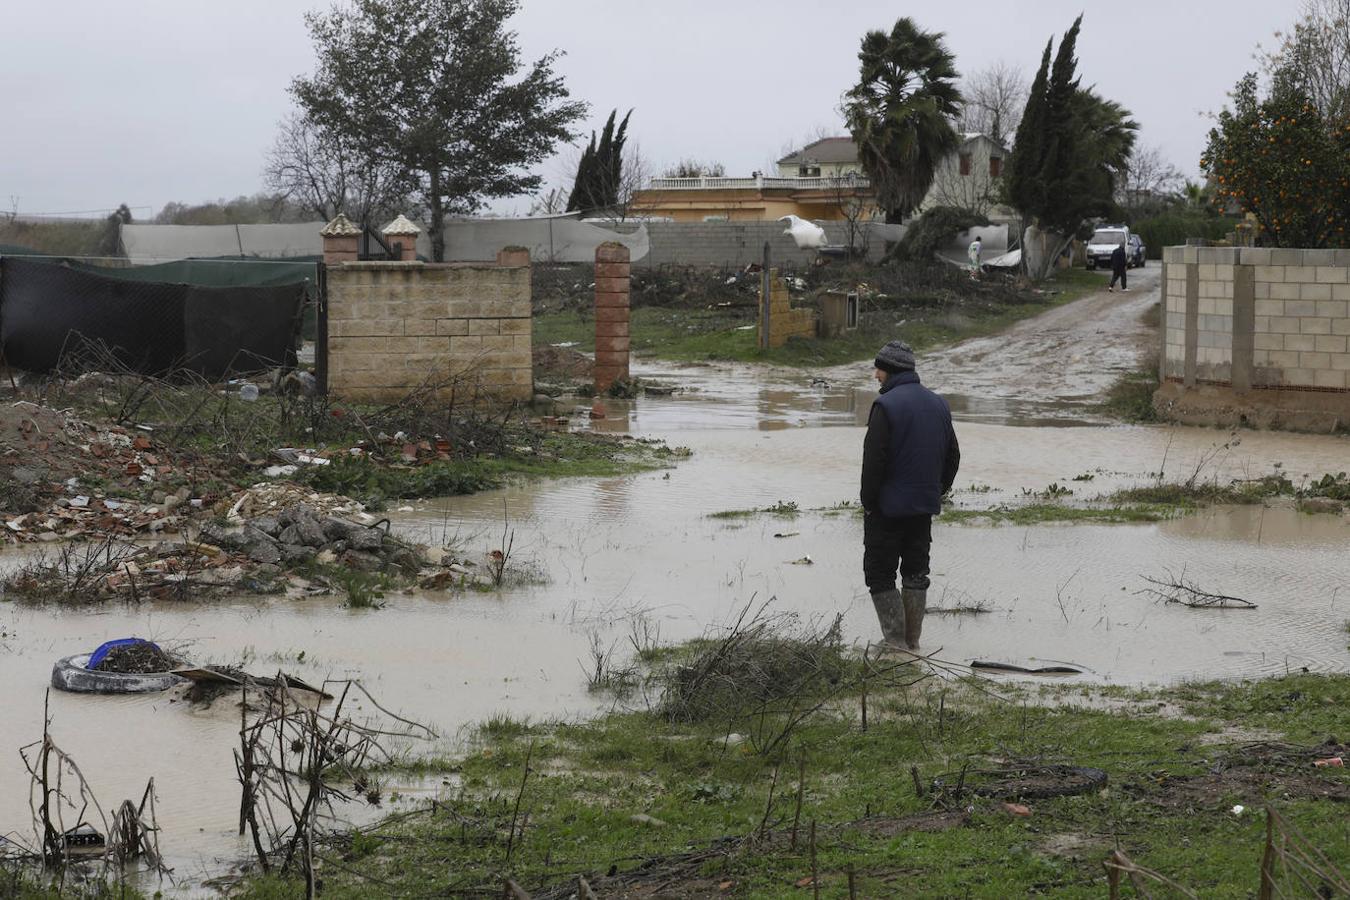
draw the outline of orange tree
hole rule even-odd
[[[1220,113],[1217,126],[1211,130],[1201,165],[1214,183],[1213,202],[1223,209],[1232,203],[1255,216],[1273,246],[1315,248],[1350,246],[1350,120],[1345,113],[1323,114],[1303,90],[1279,79],[1267,98],[1259,98],[1256,75],[1247,74],[1234,90],[1232,107]]]

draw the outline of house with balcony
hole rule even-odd
[[[808,220],[837,221],[880,218],[871,182],[862,171],[855,142],[846,136],[821,139],[777,161],[777,176],[755,173],[749,177],[652,178],[647,188],[635,192],[630,210],[635,217],[683,222],[732,221],[772,221],[791,214]],[[964,134],[961,146],[944,160],[919,213],[935,205],[954,205],[977,209],[995,220],[1014,221],[1013,212],[995,204],[997,180],[1001,177],[1008,150],[984,134]]]

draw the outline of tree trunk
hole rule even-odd
[[[1073,233],[1063,234],[1031,225],[1024,231],[1023,242],[1023,258],[1028,276],[1035,281],[1043,281],[1051,272],[1060,256],[1073,240]]]
[[[439,169],[434,169],[430,174],[430,188],[428,197],[430,214],[430,222],[428,228],[428,234],[430,239],[433,262],[444,262],[445,252],[444,221],[441,182],[441,174]]]

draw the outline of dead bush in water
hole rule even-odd
[[[95,602],[99,597],[101,586],[108,573],[118,571],[136,555],[138,547],[106,537],[98,543],[64,544],[52,557],[43,552],[0,581],[0,589],[6,597],[34,603],[81,604]]]
[[[430,729],[386,711],[357,681],[340,682],[343,688],[331,712],[321,712],[318,703],[301,701],[279,672],[274,687],[267,693],[268,706],[250,723],[248,703],[241,704],[240,746],[235,752],[236,773],[241,786],[239,834],[250,836],[262,870],[298,871],[305,877],[307,898],[316,895],[315,861],[316,843],[324,837],[323,824],[333,818],[335,803],[361,799],[378,804],[381,790],[366,771],[371,765],[394,762],[390,740],[436,736]],[[354,689],[384,717],[358,722],[352,719],[346,707]]]
[[[92,605],[115,600],[136,603],[147,600],[183,602],[203,598],[224,589],[220,583],[202,580],[205,570],[228,560],[224,556],[211,557],[202,545],[185,540],[178,543],[163,542],[155,545],[130,544],[110,536],[97,543],[63,545],[52,555],[41,553],[12,573],[0,580],[0,593],[7,597],[31,604]]]
[[[73,862],[92,859],[120,867],[138,860],[155,870],[164,871],[157,840],[159,828],[156,820],[154,778],[149,779],[139,804],[124,800],[110,823],[87,780],[73,758],[57,745],[50,732],[51,720],[44,700],[44,727],[42,739],[18,750],[30,777],[29,802],[38,848],[29,854],[47,870],[62,871]]]
[[[664,689],[658,712],[673,723],[724,722],[730,727],[747,727],[756,750],[767,753],[782,746],[797,725],[850,683],[851,667],[842,644],[840,615],[823,629],[801,624],[793,615],[768,615],[765,604],[753,612],[748,604],[723,636],[696,642],[693,658],[661,674]]]

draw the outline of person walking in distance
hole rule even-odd
[[[978,235],[968,246],[968,258],[970,265],[970,273],[972,278],[977,278],[981,270],[982,240]]]
[[[1117,280],[1121,283],[1122,292],[1127,291],[1127,257],[1125,247],[1122,242],[1114,249],[1110,258],[1111,263],[1112,277],[1107,291],[1113,291]]]
[[[928,589],[932,515],[940,513],[941,497],[950,490],[959,468],[960,452],[947,401],[920,384],[912,349],[901,341],[890,341],[876,354],[874,375],[881,389],[870,410],[863,451],[860,500],[864,511],[864,576],[887,644],[900,649],[918,650]]]

